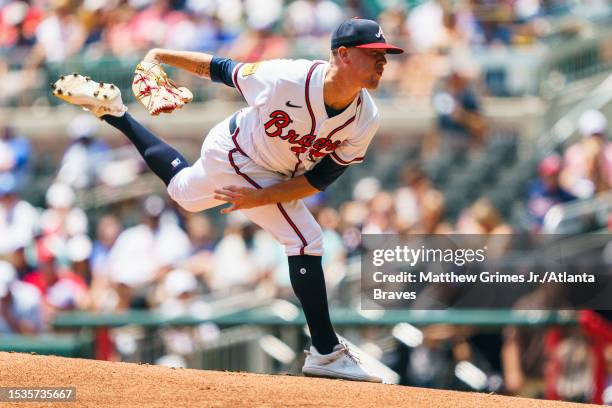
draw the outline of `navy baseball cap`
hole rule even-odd
[[[387,43],[382,29],[378,23],[373,20],[354,18],[344,22],[336,29],[331,38],[331,49],[336,49],[341,46],[371,49],[384,49],[387,53],[394,54],[402,54],[404,50],[396,46]]]

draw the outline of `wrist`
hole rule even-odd
[[[269,204],[273,201],[268,200],[271,196],[270,192],[267,192],[266,189],[259,189],[255,190],[255,198],[256,206],[261,206]]]

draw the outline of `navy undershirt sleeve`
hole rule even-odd
[[[342,175],[348,166],[344,166],[337,163],[328,155],[327,155],[313,168],[305,173],[304,175],[309,183],[314,187],[321,191],[323,191],[333,182]]]
[[[224,58],[213,56],[210,66],[210,70],[211,80],[214,82],[221,82],[231,87],[235,87],[232,78],[232,74],[235,67],[237,63],[228,58]]]
[[[343,108],[339,109],[335,109],[325,104],[326,112],[329,118],[331,118],[336,116],[340,114],[350,106],[350,104]]]

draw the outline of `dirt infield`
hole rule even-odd
[[[0,404],[0,406],[31,407],[38,406],[137,407],[237,407],[241,406],[290,407],[306,406],[315,407],[390,407],[401,406],[413,408],[452,407],[472,407],[485,408],[586,407],[595,405],[587,405],[506,397],[494,395],[423,389],[409,387],[296,377],[178,369],[153,366],[0,352],[0,387],[76,387],[77,403],[51,403],[46,405],[30,403]]]

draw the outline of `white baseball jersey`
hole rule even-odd
[[[264,62],[236,65],[233,74],[234,84],[251,107],[242,110],[237,121],[241,130],[235,140],[239,148],[256,163],[268,169],[290,176],[299,175],[312,168],[328,153],[338,164],[345,165],[362,161],[370,142],[379,127],[378,110],[368,92],[363,88],[358,97],[339,115],[329,118],[324,105],[323,90],[325,74],[329,66],[328,62],[301,60],[273,60]]]
[[[329,64],[322,61],[290,60],[274,60],[251,64],[239,64],[234,68],[233,81],[250,106],[238,112],[235,130],[230,131],[230,118],[212,128],[203,143],[201,158],[193,165],[180,171],[168,184],[168,192],[173,199],[188,211],[202,211],[225,203],[214,198],[214,189],[232,185],[253,188],[265,188],[302,174],[311,169],[327,155],[341,165],[361,162],[364,158],[367,148],[379,125],[378,111],[368,92],[363,89],[356,99],[340,114],[330,119],[326,112],[323,95],[324,77]],[[323,253],[321,228],[301,199],[290,202],[276,203],[240,211],[252,221],[274,236],[284,247],[287,255],[319,255]]]

